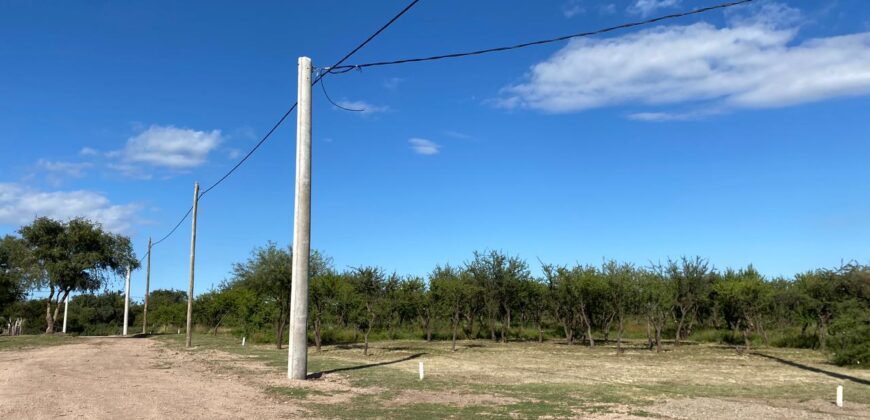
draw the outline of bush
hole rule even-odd
[[[828,342],[832,352],[831,361],[838,365],[850,365],[867,367],[870,362],[870,309],[862,307],[858,302],[852,301],[842,304],[839,314],[830,327],[830,338]]]

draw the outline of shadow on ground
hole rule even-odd
[[[757,352],[753,352],[749,354],[773,360],[800,369],[823,374],[839,379],[853,381],[853,382],[865,385],[870,385],[870,380],[855,377],[835,372],[828,371],[823,369],[803,364],[778,357]]]
[[[406,361],[415,359],[428,353],[416,353],[400,359],[376,363],[361,365],[339,368],[316,372],[308,375],[308,379],[316,379],[328,374],[346,371],[351,371],[364,369],[400,363]]]

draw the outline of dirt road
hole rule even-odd
[[[175,352],[152,340],[132,338],[87,338],[76,344],[39,348],[20,351],[0,352],[0,419],[45,419],[63,417],[97,419],[141,418],[146,419],[169,418],[285,418],[300,417],[303,413],[285,401],[275,401],[259,388],[246,383],[233,375],[210,372],[203,363],[183,363],[189,356],[182,352]]]

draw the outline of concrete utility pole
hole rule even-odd
[[[307,330],[310,235],[311,193],[311,119],[312,112],[311,95],[312,88],[311,83],[312,72],[311,58],[301,56],[298,60],[298,94],[296,167],[294,225],[292,272],[288,374],[288,379],[303,380],[307,378]]]
[[[187,306],[186,335],[186,347],[191,347],[192,343],[192,311],[194,287],[195,257],[196,235],[197,216],[199,193],[199,183],[195,182],[192,213],[192,230],[191,239],[190,262],[190,271],[189,288]]]
[[[122,335],[126,336],[128,332],[129,303],[130,298],[131,276],[131,270],[129,265],[127,268],[125,287],[124,317]]]
[[[63,322],[62,331],[65,335],[67,328],[67,321],[68,311],[69,295],[68,293],[65,300],[64,309],[64,315]]]
[[[147,256],[146,283],[146,288],[144,300],[143,317],[143,327],[142,334],[146,334],[147,330],[147,318],[149,297],[150,287],[150,277],[151,259],[151,255],[152,241],[150,236],[148,241]]]

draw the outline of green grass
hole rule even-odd
[[[617,357],[612,346],[588,347],[549,343],[518,343],[498,344],[487,341],[462,342],[458,352],[450,352],[448,343],[409,340],[373,343],[370,356],[363,356],[360,345],[327,346],[322,353],[309,352],[309,372],[325,372],[322,378],[306,386],[267,386],[266,391],[275,398],[290,400],[310,411],[313,416],[329,418],[473,418],[483,416],[533,418],[542,416],[573,417],[596,413],[632,414],[641,417],[658,417],[651,406],[668,399],[702,397],[744,399],[763,402],[778,400],[787,405],[828,397],[837,383],[846,383],[846,399],[857,403],[870,404],[870,373],[831,366],[823,354],[814,350],[766,348],[757,350],[781,360],[737,353],[726,345],[692,344],[658,354],[642,349],[641,341],[628,343],[629,351]],[[236,337],[195,335],[193,351],[221,351],[242,356],[271,368],[277,378],[286,373],[287,349],[278,350],[272,345],[251,345],[243,348]],[[165,335],[156,338],[175,348],[184,348],[183,335]],[[428,374],[421,382],[416,371],[417,360],[425,360]],[[341,383],[345,388],[339,390],[324,388],[331,381]],[[214,362],[216,368],[233,369],[237,367]],[[344,398],[338,404],[332,398]]]
[[[75,341],[76,337],[60,335],[24,335],[20,336],[0,336],[0,351],[9,350],[19,350],[24,349],[67,344]]]

